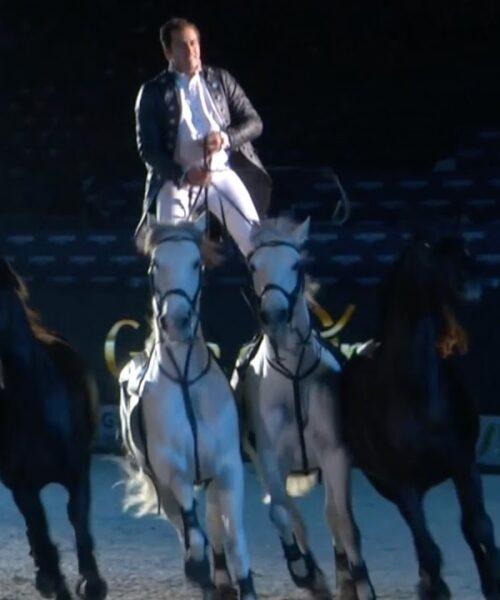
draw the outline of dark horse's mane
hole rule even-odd
[[[42,324],[40,314],[29,306],[29,291],[23,279],[19,276],[5,259],[2,259],[0,269],[0,288],[7,287],[14,291],[22,306],[26,315],[29,327],[36,339],[47,344],[64,341],[61,337]]]
[[[73,349],[63,337],[42,324],[40,315],[28,305],[29,297],[29,291],[23,280],[15,271],[5,259],[0,257],[0,290],[5,289],[14,292],[26,317],[27,324],[35,340],[39,342],[65,379],[68,386],[74,390],[84,390],[87,397],[87,417],[91,432],[95,429],[98,421],[98,407],[99,403],[97,386],[80,355]]]
[[[455,353],[463,354],[467,352],[467,336],[458,319],[456,311],[457,299],[457,291],[453,286],[453,278],[447,274],[447,264],[450,252],[456,250],[448,239],[433,247],[422,241],[415,240],[394,264],[384,282],[381,292],[381,325],[380,338],[387,351],[402,352],[401,343],[407,336],[408,331],[425,315],[435,318],[438,328],[437,350],[443,359]]]

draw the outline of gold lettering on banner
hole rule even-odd
[[[104,347],[104,356],[106,365],[109,371],[113,376],[118,377],[119,371],[116,361],[116,341],[118,334],[123,327],[131,327],[136,330],[140,327],[139,323],[137,321],[129,319],[122,319],[114,324],[109,331],[106,337]]]

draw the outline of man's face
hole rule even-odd
[[[198,36],[196,30],[191,27],[186,27],[181,30],[172,32],[171,44],[170,48],[165,51],[166,58],[173,63],[173,66],[176,71],[187,75],[192,76],[199,71],[201,67],[200,50],[200,46]]]

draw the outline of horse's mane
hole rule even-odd
[[[261,244],[273,241],[277,241],[288,242],[296,245],[297,249],[300,253],[301,259],[307,258],[307,251],[298,245],[293,238],[293,232],[298,224],[288,217],[279,217],[274,219],[266,219],[253,225],[250,236],[250,242],[254,248]],[[308,299],[312,301],[319,291],[320,285],[318,281],[306,273],[304,283],[304,291]]]
[[[6,284],[13,290],[20,302],[27,318],[29,327],[35,338],[44,343],[51,343],[61,341],[62,338],[42,324],[40,316],[38,312],[29,307],[29,292],[25,283],[21,277],[4,258],[2,261],[2,283]]]
[[[410,255],[414,246],[410,246],[394,264],[383,284],[381,298],[382,320],[382,330],[381,335],[389,345],[397,348],[396,352],[401,352],[401,345],[406,330],[424,314],[433,315],[437,320],[438,327],[436,347],[440,356],[446,358],[456,353],[465,354],[468,348],[468,336],[459,321],[451,297],[451,291],[447,287],[443,277],[438,268],[440,262],[434,254],[435,263],[432,271],[425,272],[419,272],[419,265],[412,260],[409,270],[406,260]],[[424,275],[428,280],[423,279]]]
[[[137,238],[136,243],[139,252],[147,256],[151,255],[155,247],[163,240],[180,236],[189,238],[198,245],[203,262],[208,267],[218,266],[222,262],[223,258],[221,254],[219,245],[210,240],[197,229],[193,223],[185,221],[173,224],[158,223],[145,228],[144,232]]]

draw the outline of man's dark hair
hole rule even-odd
[[[177,31],[181,31],[187,27],[193,28],[196,32],[199,40],[200,39],[200,35],[198,27],[193,23],[184,18],[178,18],[174,17],[165,22],[160,28],[159,34],[161,43],[164,50],[170,49],[172,40],[172,32]]]

